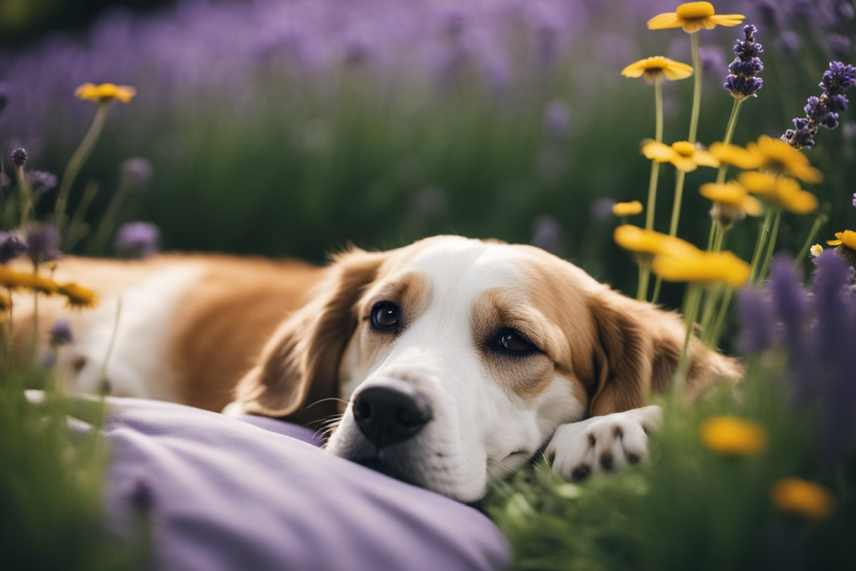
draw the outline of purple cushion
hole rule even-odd
[[[398,481],[321,451],[311,431],[298,426],[258,417],[232,418],[175,404],[129,399],[110,399],[113,411],[105,430],[112,452],[107,499],[108,507],[117,526],[127,526],[136,504],[150,505],[157,568],[175,570],[264,570],[493,569],[505,568],[509,560],[507,543],[497,528],[479,511],[428,491]]]

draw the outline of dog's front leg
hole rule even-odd
[[[646,457],[648,452],[648,433],[659,427],[662,415],[660,407],[654,405],[591,418],[578,422],[560,425],[550,441],[545,451],[554,471],[568,479],[581,480],[596,472],[617,470],[628,464],[638,463]]]

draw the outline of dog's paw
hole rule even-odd
[[[623,412],[590,418],[579,422],[561,425],[554,434],[545,451],[554,471],[568,479],[581,480],[596,472],[617,470],[628,464],[636,464],[644,459],[648,452],[648,432],[658,429],[661,421],[662,412],[659,406],[649,406]]]

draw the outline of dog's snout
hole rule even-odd
[[[382,386],[364,388],[355,398],[353,405],[353,415],[360,430],[370,442],[381,448],[402,442],[416,435],[433,417],[431,408],[427,400],[418,393],[410,394],[395,388]]]

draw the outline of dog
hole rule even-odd
[[[211,256],[164,256],[141,262],[111,262],[76,259],[61,263],[58,273],[96,287],[104,300],[99,310],[74,316],[79,338],[59,356],[74,390],[93,391],[103,370],[115,394],[162,398],[216,410],[225,409],[228,414],[263,414],[317,428],[328,422],[327,451],[466,503],[482,498],[491,480],[507,476],[543,451],[558,474],[575,479],[642,461],[648,452],[648,433],[660,423],[660,407],[650,405],[649,396],[669,388],[687,334],[679,315],[619,294],[570,263],[535,247],[441,235],[386,252],[367,252],[354,247],[334,257],[326,269],[299,263]],[[693,336],[689,344],[688,389],[696,394],[716,381],[735,382],[742,375],[738,362],[709,348]],[[103,362],[115,334],[109,361]]]

